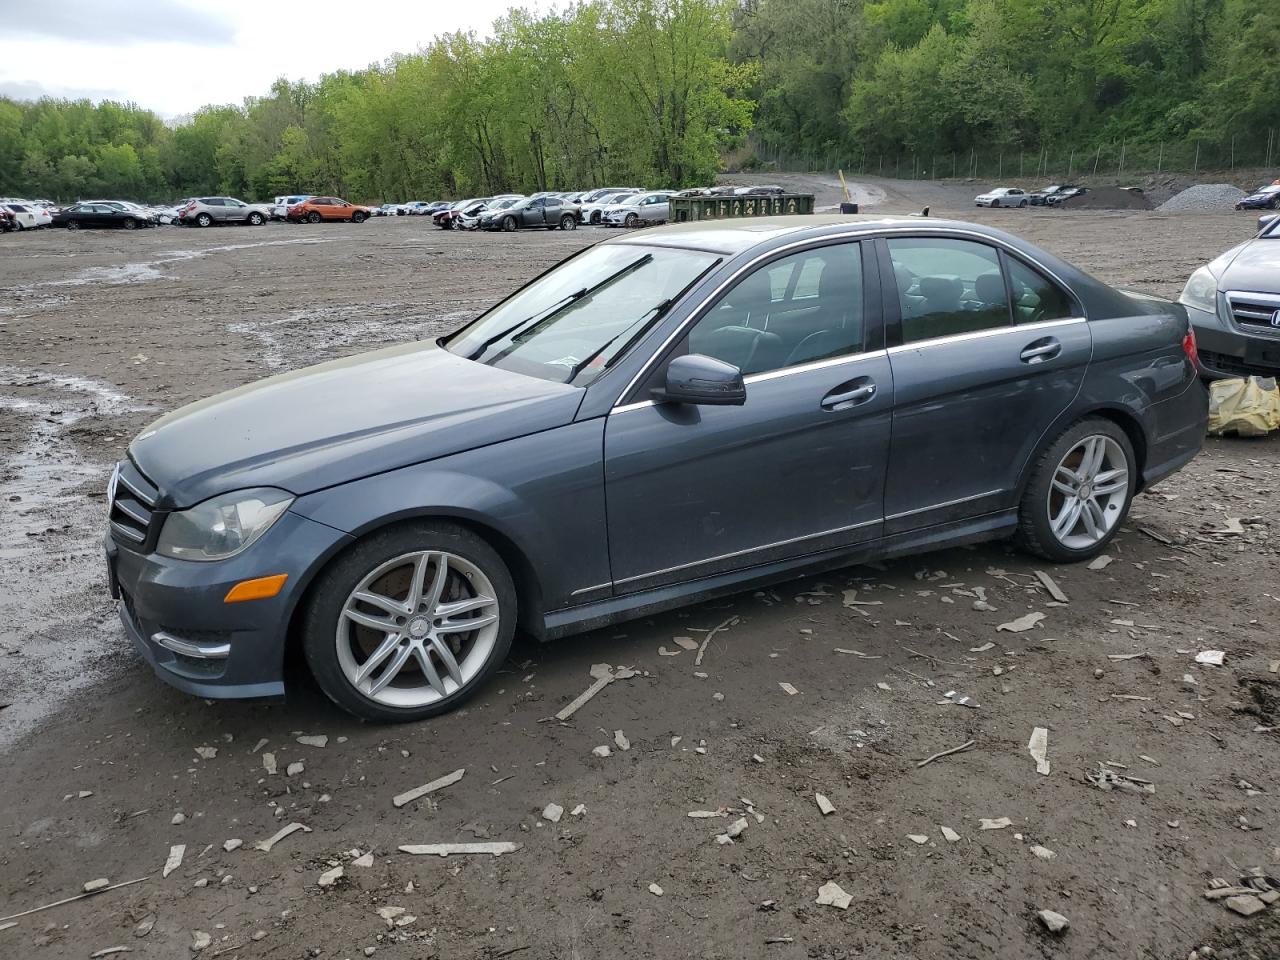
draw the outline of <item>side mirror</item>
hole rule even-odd
[[[677,357],[670,362],[667,369],[665,386],[651,391],[655,401],[703,405],[743,405],[746,400],[746,391],[741,371],[731,364],[705,355],[692,354]]]

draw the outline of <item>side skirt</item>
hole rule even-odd
[[[907,532],[879,540],[746,568],[727,573],[552,611],[545,615],[539,640],[551,640],[750,589],[755,587],[867,561],[893,558],[1003,538],[1013,534],[1017,526],[1017,510],[1011,509],[982,516]]]

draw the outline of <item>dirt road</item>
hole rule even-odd
[[[597,238],[598,233],[443,234],[416,217],[367,224],[8,236],[0,240],[0,697],[0,904],[1,916],[72,896],[93,879],[146,881],[23,918],[0,932],[0,958],[79,958],[118,945],[143,958],[205,957],[576,958],[1182,958],[1205,943],[1232,959],[1280,956],[1280,906],[1245,920],[1202,896],[1211,877],[1236,882],[1249,867],[1280,875],[1278,746],[1280,580],[1275,537],[1280,439],[1212,441],[1191,468],[1139,499],[1106,567],[1046,570],[1070,602],[1057,604],[1034,573],[1046,568],[1000,544],[842,571],[544,646],[519,642],[503,673],[465,709],[421,726],[364,726],[337,712],[299,675],[287,704],[206,703],[163,687],[128,649],[106,597],[98,550],[106,474],[131,437],[159,412],[273,372],[452,328],[556,259]],[[1174,296],[1191,269],[1247,235],[1246,217],[960,209],[962,216],[1008,227],[1111,282]],[[610,685],[566,724],[547,719],[589,685],[591,663],[635,666],[641,675]],[[498,858],[409,856],[399,845],[474,840],[514,841],[521,849]],[[906,212],[951,190],[868,180],[887,211]],[[460,768],[458,783],[400,809],[391,797]],[[700,666],[673,641],[721,625]],[[1036,726],[1048,730],[1049,775],[1038,775],[1027,744]],[[1139,789],[1102,791],[1086,778],[1102,765]],[[814,903],[829,880],[853,897],[847,911]],[[1071,929],[1053,937],[1035,917],[1042,908],[1066,915]],[[253,847],[292,821],[308,826],[265,853]],[[1046,618],[1026,633],[998,629],[1032,611]],[[161,870],[173,845],[185,846],[182,862],[166,879]],[[973,740],[974,747],[918,768],[917,761]],[[1201,650],[1225,650],[1225,666],[1196,665]],[[742,817],[747,827],[729,844],[715,840]],[[338,864],[345,874],[327,889],[316,881]],[[566,811],[556,824],[541,815],[552,802]],[[981,830],[981,818],[1011,820],[1005,828]]]

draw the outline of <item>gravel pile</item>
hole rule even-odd
[[[1157,209],[1164,212],[1215,211],[1229,209],[1241,198],[1247,195],[1244,191],[1229,184],[1200,184],[1188,188],[1175,195],[1161,205]]]

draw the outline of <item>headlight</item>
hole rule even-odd
[[[229,558],[245,550],[268,530],[290,506],[294,498],[284,491],[271,488],[257,488],[233,492],[212,498],[186,510],[172,513],[166,518],[157,546],[157,552],[171,558],[198,561],[211,561]]]
[[[1216,295],[1217,291],[1217,280],[1207,266],[1200,268],[1193,272],[1179,298],[1179,302],[1215,315],[1217,311]]]

